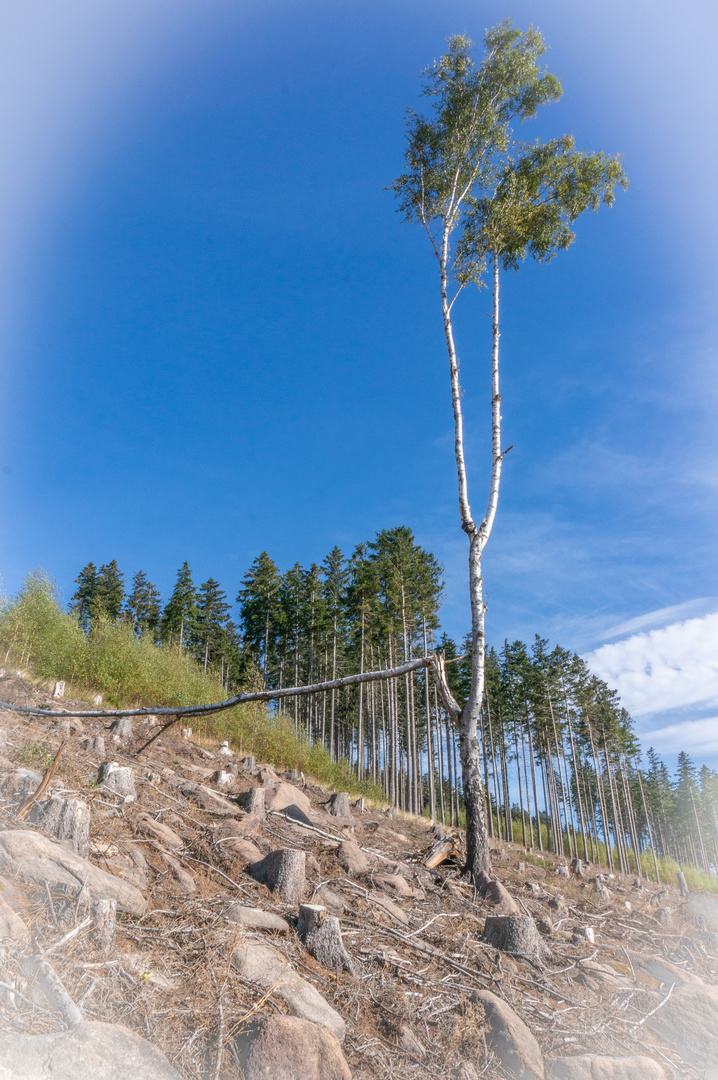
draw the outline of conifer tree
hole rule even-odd
[[[125,611],[135,633],[139,635],[149,631],[155,637],[159,625],[161,606],[161,598],[159,590],[148,579],[144,571],[137,571],[132,580],[132,592],[127,596]]]
[[[77,589],[71,599],[69,610],[76,616],[82,628],[85,632],[89,631],[97,593],[98,581],[98,572],[94,563],[90,562],[83,568],[75,581]]]
[[[186,560],[178,571],[175,586],[162,615],[160,626],[161,639],[168,644],[176,643],[180,652],[187,648],[193,648],[196,642],[197,620],[197,591],[194,585],[191,570]]]
[[[97,576],[95,591],[92,603],[91,619],[102,615],[115,623],[121,617],[124,601],[124,575],[119,571],[116,560],[112,559],[110,563],[101,566]]]
[[[197,632],[201,646],[203,668],[206,673],[210,661],[220,649],[222,644],[227,644],[229,605],[226,601],[226,594],[215,579],[211,578],[200,586],[197,602]]]
[[[263,674],[265,688],[274,684],[272,668],[274,649],[281,616],[281,601],[282,579],[276,565],[265,550],[258,557],[244,576],[237,600],[241,607],[241,621],[243,632],[243,640]]]

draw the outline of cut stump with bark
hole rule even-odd
[[[92,901],[90,905],[90,913],[93,924],[93,935],[99,951],[104,955],[109,955],[112,951],[114,946],[116,925],[116,900],[99,898]]]
[[[58,795],[53,797],[47,802],[35,806],[29,816],[30,820],[46,832],[69,845],[77,854],[86,859],[89,853],[89,835],[90,813],[88,805],[82,800],[74,798],[66,798]]]
[[[326,805],[329,814],[336,817],[347,818],[351,818],[351,804],[349,794],[345,792],[337,792],[331,796]]]
[[[256,816],[261,820],[265,815],[265,792],[263,788],[258,787],[254,787],[242,793],[237,796],[237,801],[242,808],[248,813]]]
[[[306,888],[306,857],[304,851],[284,848],[270,852],[265,858],[247,866],[246,870],[256,880],[267,885],[281,897],[288,904],[298,904]]]
[[[498,949],[511,954],[536,958],[548,951],[540,938],[535,922],[530,915],[519,914],[517,915],[487,915],[484,933],[484,941]]]
[[[298,933],[309,953],[320,963],[334,971],[345,970],[351,974],[356,974],[356,966],[343,944],[339,919],[334,916],[327,916],[325,907],[321,905],[301,904],[299,914]]]

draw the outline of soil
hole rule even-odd
[[[177,783],[187,780],[213,788],[212,775],[234,761],[238,770],[229,788],[215,789],[239,810],[238,795],[261,784],[262,762],[249,769],[210,746],[182,738],[179,724],[137,756],[137,750],[158,728],[134,720],[132,736],[113,743],[109,720],[86,721],[67,741],[47,793],[82,799],[90,806],[90,862],[139,885],[148,905],[144,917],[119,917],[112,954],[103,955],[89,924],[61,945],[61,939],[84,920],[82,905],[43,895],[17,877],[0,877],[0,895],[27,924],[30,937],[0,944],[0,1029],[35,1033],[62,1029],[59,1017],[34,1007],[20,968],[21,957],[44,952],[87,1019],[126,1024],[161,1049],[184,1078],[242,1080],[233,1037],[254,1018],[285,1011],[272,994],[245,983],[230,965],[233,947],[244,934],[257,934],[277,948],[347,1022],[343,1049],[355,1080],[506,1075],[482,1034],[483,1012],[471,995],[485,988],[504,999],[528,1025],[546,1057],[580,1054],[647,1055],[662,1064],[668,1077],[702,1077],[663,1036],[656,1019],[675,986],[718,982],[718,935],[676,890],[583,864],[583,877],[560,878],[555,871],[569,860],[492,840],[492,870],[524,913],[536,919],[545,948],[536,959],[509,955],[482,941],[484,925],[494,906],[461,874],[461,835],[454,830],[456,854],[431,871],[422,864],[443,830],[427,820],[355,804],[351,818],[333,818],[323,807],[331,793],[310,781],[295,783],[311,804],[311,812],[291,819],[284,811],[249,821],[247,839],[263,854],[282,847],[306,852],[306,903],[320,903],[319,889],[329,896],[356,973],[329,971],[308,953],[296,932],[298,910],[248,874],[232,818],[210,811]],[[41,828],[17,813],[25,797],[12,791],[12,775],[19,767],[43,774],[65,736],[47,719],[0,711],[0,830]],[[138,799],[129,803],[95,785],[101,760],[83,748],[85,738],[105,735],[106,758],[133,769]],[[231,900],[276,914],[291,924],[289,935],[248,929],[222,915]],[[46,690],[15,677],[0,682],[0,699],[59,709]],[[369,872],[350,876],[337,859],[338,844],[352,839],[370,862]],[[146,814],[181,838],[182,847],[164,848],[137,819]],[[400,890],[383,880],[398,875],[408,886]],[[610,896],[595,890],[599,872]],[[62,707],[93,707],[64,699]]]

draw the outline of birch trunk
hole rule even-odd
[[[472,624],[471,681],[469,696],[464,708],[455,714],[460,717],[460,749],[466,822],[467,870],[474,875],[489,871],[489,851],[485,802],[480,767],[480,751],[478,739],[478,718],[484,695],[485,671],[485,619],[486,607],[483,596],[482,555],[492,529],[497,509],[502,462],[499,379],[499,265],[496,256],[493,261],[493,303],[491,371],[492,463],[487,509],[480,526],[476,525],[470,509],[464,451],[463,422],[458,360],[455,347],[448,290],[449,244],[450,227],[448,223],[444,228],[439,256],[443,323],[449,360],[451,388],[455,433],[455,453],[461,526],[469,540],[469,578]]]

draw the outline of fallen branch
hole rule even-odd
[[[17,814],[17,818],[23,818],[47,788],[54,773],[60,756],[66,744],[64,739],[60,745],[50,766],[45,772],[42,780],[36,790],[23,804]]]
[[[243,693],[223,701],[201,705],[174,707],[149,707],[120,710],[50,710],[20,706],[0,701],[0,708],[25,715],[46,717],[83,718],[167,716],[173,717],[173,722],[182,717],[203,716],[224,711],[245,703],[278,700],[290,697],[325,691],[358,684],[397,678],[416,670],[429,667],[436,670],[435,656],[426,656],[406,662],[394,668],[357,674],[310,685]]]
[[[83,1014],[69,994],[52,966],[40,956],[31,956],[20,959],[20,966],[30,985],[37,987],[51,1008],[60,1013],[69,1028],[77,1027],[83,1020]]]

